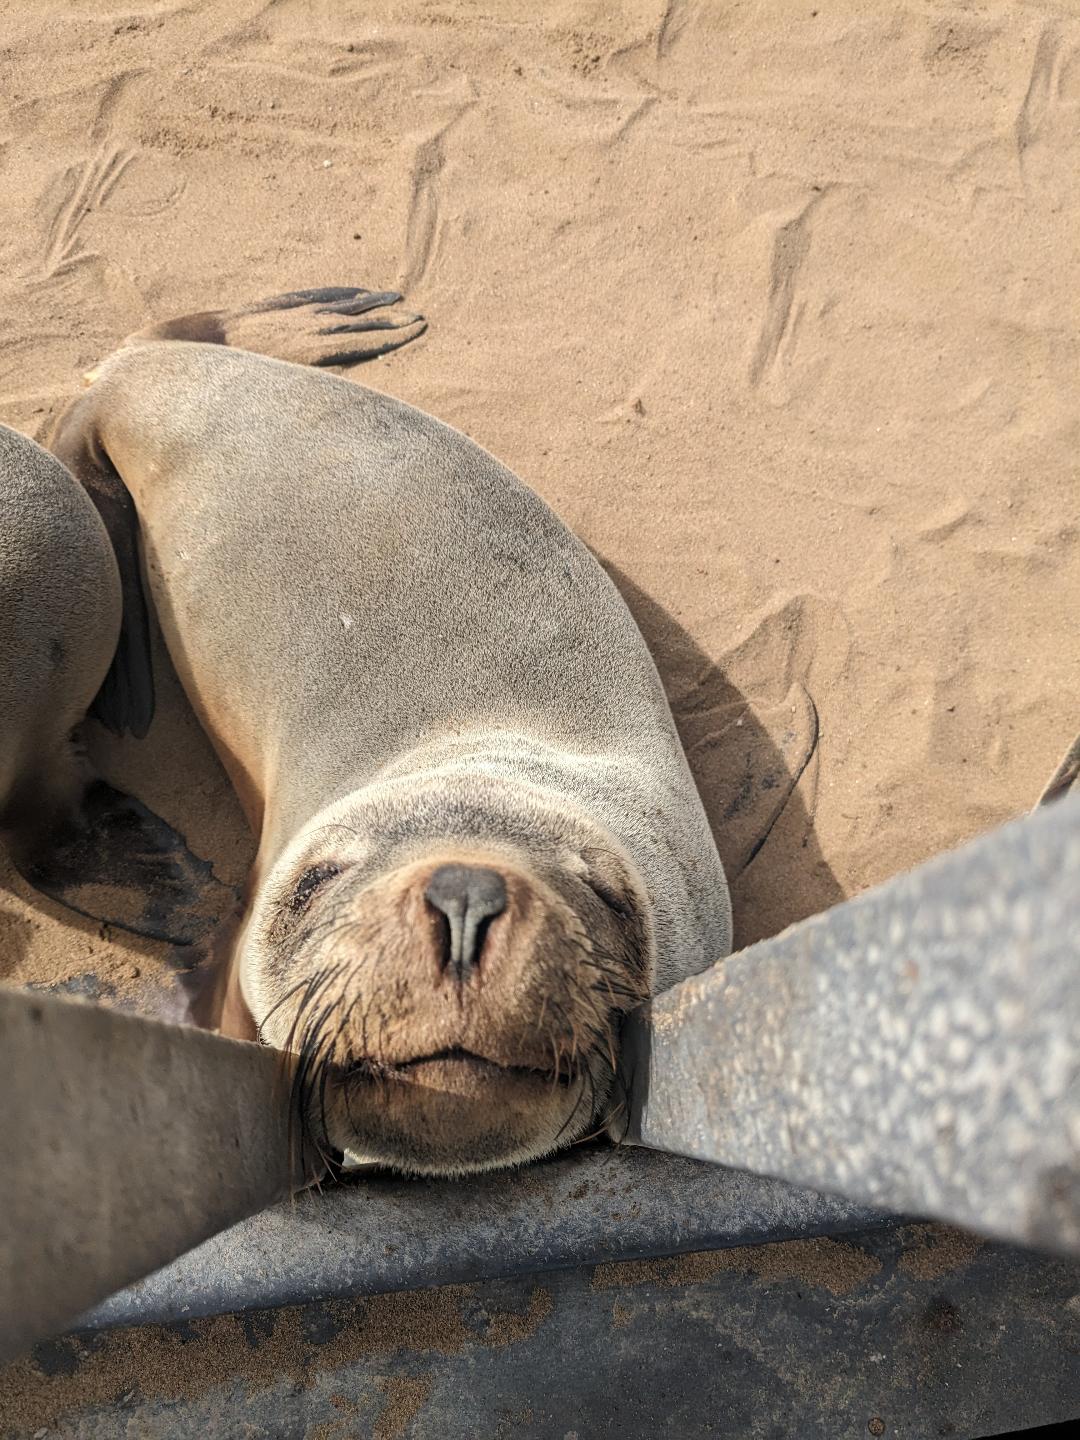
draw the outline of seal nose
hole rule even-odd
[[[491,868],[449,863],[438,868],[431,877],[425,892],[426,901],[444,916],[447,923],[443,928],[441,965],[443,969],[452,968],[460,978],[465,978],[472,969],[478,966],[489,922],[505,910],[507,902],[506,886],[502,876]]]

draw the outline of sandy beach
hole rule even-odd
[[[350,375],[432,412],[488,447],[541,493],[609,566],[653,647],[732,883],[737,945],[752,943],[1029,809],[1080,725],[1080,409],[1080,4],[913,0],[887,7],[844,0],[557,0],[539,7],[499,0],[130,0],[0,0],[0,420],[43,440],[87,369],[148,321],[320,284],[398,287],[430,323],[423,339]],[[201,1398],[315,1385],[321,1364],[370,1364],[374,1380],[323,1378],[312,1436],[406,1435],[433,1382],[389,1354],[400,1341],[428,1361],[456,1346],[501,1346],[542,1323],[548,1290],[506,1313],[455,1287],[344,1305],[332,1351],[315,1353],[298,1317],[283,1311],[274,1345],[254,1348],[246,1318],[106,1337],[73,1379],[74,1357],[5,1372],[0,1427],[38,1437],[82,1405],[109,1426],[136,1391],[174,1406]],[[91,727],[88,748],[109,777],[173,822],[225,882],[240,884],[253,849],[237,805],[158,648],[159,711],[146,741],[118,743]],[[128,1007],[174,976],[182,955],[70,914],[33,893],[0,859],[0,981],[58,987]],[[770,766],[798,780],[763,830],[746,822],[740,796]],[[833,1287],[839,1247],[807,1249],[777,1307],[801,1308],[819,1258]],[[1001,1385],[996,1337],[1025,1312],[1011,1299],[987,1310],[986,1388]],[[704,1257],[784,1279],[790,1246]],[[165,1409],[158,1434],[179,1434],[179,1410]],[[959,1366],[940,1335],[940,1378]]]
[[[431,323],[421,341],[351,373],[462,428],[530,482],[611,567],[655,650],[732,882],[739,945],[772,933],[1029,808],[1080,723],[1077,379],[1080,368],[1080,11],[1074,4],[738,4],[651,0],[546,5],[279,0],[140,5],[13,0],[1,5],[0,419],[41,439],[89,366],[148,320],[322,283],[398,286]],[[227,786],[176,688],[170,686],[145,743],[90,742],[109,774],[171,819],[226,880],[239,881],[252,847]],[[68,982],[122,1003],[166,951],[61,912],[5,871],[0,899],[0,976],[12,982]],[[752,861],[732,803],[762,753],[780,757],[800,781]]]

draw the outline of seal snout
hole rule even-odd
[[[647,997],[651,956],[634,877],[611,850],[536,835],[528,846],[502,836],[438,835],[423,845],[391,839],[377,869],[361,847],[353,854],[341,839],[328,854],[320,824],[317,841],[283,865],[281,880],[266,887],[273,906],[251,936],[262,944],[271,1002],[264,1037],[301,1055],[299,1104],[319,1144],[425,1174],[459,1174],[532,1158],[590,1130],[607,1109],[617,1063],[619,1017]]]
[[[479,966],[489,924],[507,908],[507,890],[503,876],[496,870],[483,866],[455,863],[441,866],[433,873],[425,890],[426,901],[440,915],[440,966],[443,971],[449,969],[463,981]]]

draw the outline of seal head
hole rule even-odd
[[[653,966],[650,908],[638,870],[615,838],[557,797],[525,784],[461,776],[378,784],[316,818],[288,849],[259,895],[242,944],[242,975],[263,1039],[300,1054],[297,1076],[309,1136],[327,1152],[371,1155],[414,1173],[462,1173],[528,1160],[602,1127],[611,1109],[619,1018],[649,995]]]

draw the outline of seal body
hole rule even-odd
[[[122,615],[119,572],[104,524],[84,490],[51,454],[21,434],[0,425],[0,829],[20,844],[44,833],[76,807],[86,776],[71,737],[104,680],[116,647]]]
[[[618,592],[588,550],[535,494],[468,438],[409,406],[326,373],[215,345],[155,339],[116,352],[61,421],[51,445],[92,492],[130,495],[137,520],[145,582],[179,677],[232,779],[260,842],[241,929],[227,956],[225,1028],[243,1034],[242,1013],[265,1040],[300,1052],[299,1074],[331,1150],[357,1152],[413,1171],[458,1172],[523,1160],[575,1139],[609,1118],[619,1016],[651,993],[720,959],[730,948],[730,907],[723,873],[654,664]]]

